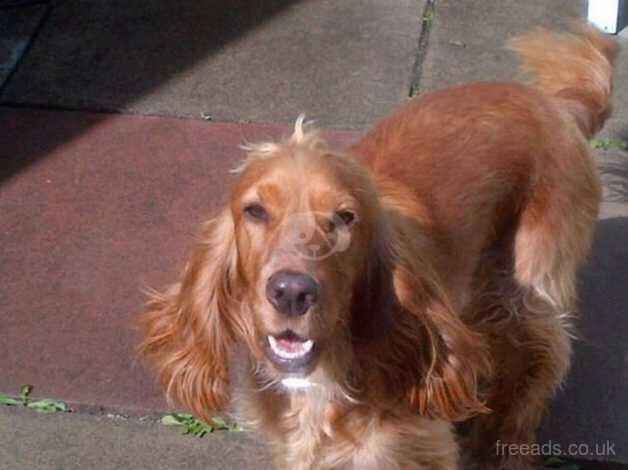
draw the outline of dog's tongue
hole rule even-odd
[[[288,352],[298,352],[302,350],[305,340],[299,337],[295,334],[291,332],[287,332],[277,337],[277,342],[280,348]]]
[[[312,340],[307,340],[290,331],[287,331],[277,336],[272,338],[271,347],[273,342],[275,344],[275,348],[283,353],[296,356],[297,357],[308,353],[312,348],[314,344]]]
[[[302,350],[304,342],[300,340],[296,339],[279,339],[278,344],[280,348],[288,352],[298,352]]]

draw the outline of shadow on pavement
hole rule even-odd
[[[590,454],[572,456],[585,459],[628,462],[628,359],[628,216],[602,220],[598,223],[592,256],[580,277],[580,315],[578,331],[580,339],[576,342],[572,370],[565,388],[555,399],[540,442],[561,443],[565,450],[569,444],[588,444]],[[616,455],[597,455],[607,440],[616,445],[612,450]]]
[[[298,0],[267,0],[261,1],[239,0],[151,0],[130,3],[126,0],[111,0],[104,9],[101,2],[66,0],[52,2],[52,8],[48,22],[55,20],[56,29],[50,33],[59,44],[60,54],[42,58],[51,69],[67,67],[70,56],[82,55],[85,66],[98,69],[101,75],[106,74],[112,90],[111,97],[119,106],[142,97],[176,75],[182,73],[196,62],[217,52],[226,45],[258,27]],[[39,132],[37,152],[18,158],[0,149],[0,184],[24,167],[97,124],[108,116],[104,115],[87,121],[84,126]],[[20,127],[9,120],[4,110],[0,107],[0,126],[9,138],[19,142],[21,135],[15,131]],[[41,77],[42,83],[18,83],[18,87],[57,86],[62,84],[47,81],[48,77]],[[79,97],[90,87],[90,83],[76,83],[76,93]],[[42,30],[34,42],[50,40]],[[63,80],[73,80],[72,75]]]

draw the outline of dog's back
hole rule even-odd
[[[548,278],[563,270],[557,264],[569,258],[569,272],[575,271],[588,251],[593,223],[597,215],[600,191],[595,165],[589,156],[588,139],[600,128],[611,109],[612,62],[616,54],[616,45],[591,27],[578,26],[572,34],[537,30],[512,41],[511,47],[518,52],[531,79],[530,85],[504,82],[480,82],[437,91],[414,99],[385,120],[352,148],[353,152],[368,163],[376,174],[392,179],[412,190],[427,207],[440,230],[447,236],[452,260],[467,260],[468,265],[455,267],[452,271],[468,277],[475,267],[469,259],[478,260],[486,249],[517,227],[517,278],[526,285],[534,285],[566,308],[573,298],[573,278],[559,285],[548,285]],[[563,217],[579,217],[561,226],[578,227],[578,237],[559,227]],[[539,227],[558,229],[552,234],[538,234]],[[547,218],[546,226],[539,221]]]

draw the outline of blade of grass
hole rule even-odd
[[[33,401],[25,405],[29,408],[41,413],[51,413],[66,412],[70,411],[69,406],[64,402],[56,400],[50,399],[42,399],[44,400]]]
[[[209,433],[216,431],[220,431],[237,432],[242,429],[234,423],[230,423],[219,417],[213,418],[211,424],[203,421],[189,414],[183,413],[171,413],[162,416],[160,420],[161,424],[173,427],[183,434],[199,437],[203,437]]]
[[[590,141],[591,145],[594,149],[605,150],[628,150],[628,144],[620,139],[608,138],[597,138]]]
[[[31,385],[27,384],[22,386],[18,397],[13,397],[2,394],[0,394],[0,405],[15,406],[22,406],[41,413],[71,412],[69,405],[63,401],[51,399],[43,399],[34,401],[29,397],[34,387]]]
[[[9,397],[11,396],[1,395],[0,393],[0,403],[1,405],[14,406],[20,406],[24,405],[24,403],[23,399],[19,398],[20,399]]]

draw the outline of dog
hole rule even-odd
[[[320,134],[297,119],[293,135],[280,141],[249,145],[226,207],[203,225],[180,282],[152,295],[140,320],[143,338],[139,351],[154,365],[167,394],[203,419],[231,411],[238,421],[267,435],[278,469],[531,469],[538,463],[533,456],[499,452],[496,444],[532,445],[546,405],[569,371],[576,294],[576,274],[590,248],[602,192],[588,142],[609,115],[615,43],[588,25],[564,32],[536,30],[512,41],[530,78],[529,83],[479,82],[436,91],[410,100],[343,153],[330,148]]]

